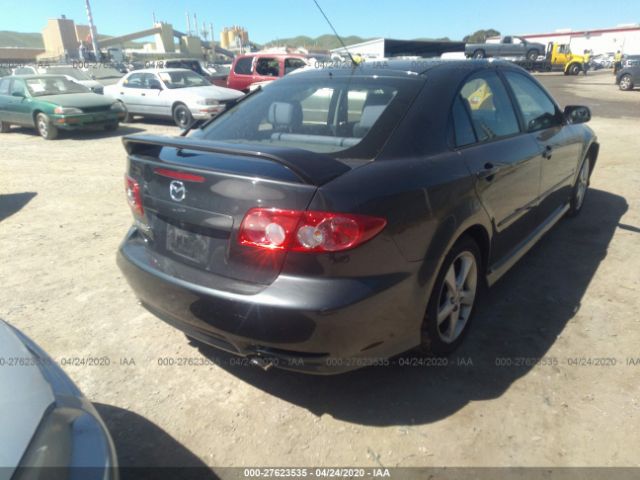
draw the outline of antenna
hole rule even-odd
[[[342,39],[339,35],[327,16],[322,9],[318,3],[317,0],[313,0],[315,4],[329,25],[333,31],[335,35],[346,52],[354,65],[358,65],[357,64],[353,57],[347,48]]]

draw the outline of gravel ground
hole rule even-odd
[[[640,170],[637,163],[640,144],[640,91],[622,92],[615,87],[612,74],[598,72],[581,78],[554,74],[538,75],[562,104],[590,104],[594,115],[591,126],[599,136],[602,151],[581,216],[562,221],[508,274],[488,293],[465,344],[445,367],[370,368],[335,377],[318,377],[230,365],[229,356],[191,345],[183,335],[141,308],[115,265],[115,252],[131,221],[123,190],[125,159],[120,134],[139,132],[178,134],[177,128],[163,122],[134,122],[113,133],[83,132],[45,143],[32,131],[17,128],[0,139],[0,317],[24,331],[60,363],[102,413],[117,444],[121,466],[510,466],[639,466],[640,379],[640,275]],[[79,359],[103,358],[99,365],[83,365]],[[160,366],[163,358],[187,365]]]

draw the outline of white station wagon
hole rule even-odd
[[[195,119],[208,119],[223,111],[228,103],[242,96],[240,91],[212,85],[208,80],[192,71],[185,69],[144,69],[131,72],[123,77],[115,84],[105,87],[104,94],[122,102],[127,112],[124,122],[130,121],[135,114],[146,117],[170,117],[181,128],[189,127]]]

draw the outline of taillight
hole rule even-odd
[[[333,252],[345,250],[358,246],[376,236],[386,226],[386,220],[382,218],[361,215],[315,211],[301,211],[255,208],[248,211],[244,218],[240,227],[238,241],[244,245],[268,249],[304,252]]]
[[[125,175],[125,187],[127,198],[128,203],[134,215],[142,217],[144,214],[142,199],[139,183],[128,175]]]

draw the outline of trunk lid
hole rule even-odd
[[[263,284],[270,284],[279,274],[286,253],[282,251],[266,251],[240,245],[237,240],[239,226],[247,211],[254,207],[305,210],[319,186],[349,170],[348,166],[330,157],[301,150],[250,146],[206,141],[189,138],[138,135],[123,138],[129,157],[129,176],[139,183],[144,210],[143,227],[147,249],[178,262],[217,275],[240,281]]]

